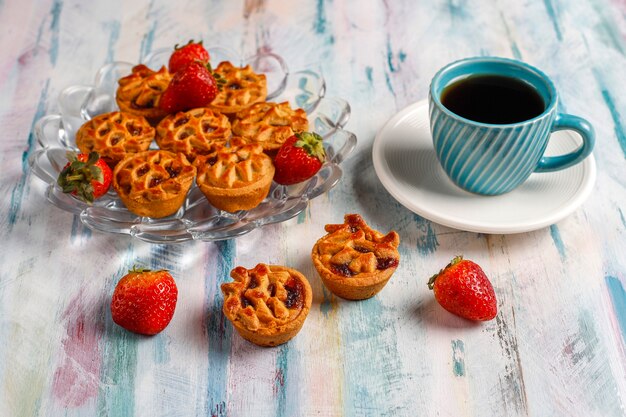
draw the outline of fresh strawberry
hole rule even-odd
[[[110,168],[97,152],[92,152],[88,154],[77,154],[69,150],[66,155],[69,161],[60,173],[57,182],[62,189],[64,193],[71,193],[81,200],[89,204],[93,203],[94,199],[98,198],[106,194],[111,185],[112,177],[112,172]]]
[[[173,74],[183,68],[190,63],[198,61],[201,63],[206,64],[209,62],[210,58],[209,54],[202,44],[202,41],[196,43],[191,39],[188,43],[182,46],[176,45],[172,54],[169,59],[168,66],[169,72]]]
[[[169,323],[173,316],[177,301],[178,290],[174,280],[168,271],[164,270],[153,271],[134,268],[117,283],[111,302],[111,310],[113,321],[120,326],[132,332],[147,335],[153,335],[162,331]]]
[[[204,107],[214,100],[219,90],[218,84],[215,79],[211,71],[209,66],[196,62],[192,62],[187,65],[174,74],[168,86],[161,96],[159,103],[159,108],[169,113],[174,113],[200,107]]]
[[[493,319],[497,313],[497,301],[492,285],[480,266],[469,260],[464,260],[462,256],[457,256],[443,269],[437,274],[430,278],[428,285],[434,292],[435,298],[443,308],[454,314],[470,320],[484,321]]]
[[[280,184],[289,185],[301,182],[315,175],[320,169],[325,159],[325,152],[322,141],[322,137],[315,133],[305,132],[297,133],[286,140],[279,150],[274,160],[275,170],[274,181]]]

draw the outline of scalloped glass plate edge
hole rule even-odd
[[[300,214],[311,200],[333,188],[343,176],[339,164],[355,149],[357,140],[355,133],[342,129],[349,120],[351,111],[349,103],[341,98],[325,96],[325,82],[321,74],[309,69],[288,73],[283,60],[277,56],[282,69],[287,73],[286,80],[280,87],[281,92],[275,101],[287,98],[300,108],[298,99],[304,100],[305,109],[309,115],[312,129],[324,137],[328,157],[326,162],[318,174],[305,182],[288,187],[274,185],[270,194],[262,204],[267,212],[254,209],[247,212],[231,213],[219,212],[213,217],[194,222],[185,218],[185,208],[181,208],[177,214],[164,219],[141,218],[119,208],[114,191],[91,207],[71,196],[59,194],[56,178],[60,169],[59,154],[69,149],[76,150],[72,135],[78,125],[91,117],[85,108],[96,96],[104,68],[112,64],[107,64],[98,72],[94,86],[72,85],[63,90],[59,98],[61,113],[46,115],[36,122],[34,132],[40,147],[29,158],[30,171],[47,184],[46,199],[55,206],[78,216],[83,224],[90,229],[106,233],[128,235],[150,243],[178,243],[190,240],[213,241],[236,238],[266,225],[283,222]],[[189,195],[185,207],[191,211],[197,202],[189,201]]]

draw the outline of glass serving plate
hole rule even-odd
[[[267,198],[255,209],[230,213],[214,208],[195,185],[191,188],[183,205],[174,215],[159,219],[138,216],[128,211],[112,188],[107,194],[89,205],[62,191],[56,183],[59,173],[67,162],[66,151],[76,150],[75,133],[84,122],[99,114],[116,110],[115,94],[118,79],[130,73],[134,64],[123,62],[113,62],[102,67],[97,73],[94,85],[79,85],[71,86],[62,91],[59,98],[60,113],[47,115],[36,122],[34,130],[40,148],[31,154],[29,161],[32,173],[47,183],[46,198],[53,205],[79,216],[82,223],[91,229],[111,233],[127,234],[145,241],[159,243],[171,243],[192,240],[213,241],[234,238],[268,224],[282,222],[294,217],[304,210],[310,200],[328,191],[336,185],[342,176],[341,163],[355,147],[357,140],[354,134],[343,129],[350,116],[350,104],[343,99],[325,97],[325,83],[320,70],[310,68],[290,73],[282,57],[269,53],[261,53],[243,60],[235,53],[223,48],[208,48],[213,64],[226,60],[239,65],[251,64],[255,71],[266,74],[268,85],[268,101],[282,102],[288,100],[293,107],[300,107],[307,112],[310,128],[324,138],[327,160],[317,174],[307,181],[289,187],[273,183]],[[142,62],[153,69],[166,65],[171,49],[155,51]]]

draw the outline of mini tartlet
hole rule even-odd
[[[217,146],[214,152],[207,155],[200,156],[193,162],[197,169],[196,183],[209,202],[218,209],[230,212],[242,210],[249,210],[259,205],[268,195],[272,182],[275,170],[271,158],[264,153],[261,145],[236,145],[236,139],[230,147],[222,146]]]
[[[275,346],[285,343],[294,337],[301,329],[310,310],[312,302],[312,291],[309,283],[305,276],[297,270],[283,266],[275,265],[267,265],[260,263],[250,270],[240,266],[233,269],[230,274],[235,282],[225,283],[220,286],[224,296],[223,313],[243,338],[259,346]]]
[[[116,93],[116,101],[121,111],[145,117],[151,125],[156,126],[161,119],[167,115],[167,112],[159,108],[160,97],[167,88],[172,77],[165,66],[161,67],[158,71],[154,71],[142,64],[133,67],[131,74],[123,77],[118,80],[118,87]]]
[[[215,110],[230,117],[236,113],[256,103],[265,101],[267,94],[267,86],[266,75],[255,73],[250,65],[243,67],[237,67],[227,61],[223,61],[216,67],[214,71],[223,83],[220,90],[214,100],[211,102],[210,107]]]
[[[152,150],[134,154],[130,154],[116,165],[113,174],[113,187],[128,210],[137,215],[155,218],[162,218],[176,213],[184,202],[195,177],[196,169],[186,158],[183,154],[160,150]]]
[[[189,161],[193,162],[198,155],[205,155],[211,153],[218,144],[224,144],[231,138],[231,125],[229,120],[225,115],[207,108],[197,108],[167,116],[158,123],[156,130],[156,141],[160,149],[184,153]]]
[[[313,263],[325,286],[334,294],[345,299],[358,300],[370,298],[380,291],[386,284],[399,265],[400,257],[398,250],[399,242],[399,235],[394,231],[384,234],[370,228],[359,214],[346,214],[343,224],[329,224],[324,227],[328,234],[319,239],[313,247],[311,255]]]
[[[296,133],[307,131],[309,126],[306,112],[299,108],[293,110],[288,102],[277,103],[269,102],[257,103],[241,111],[236,114],[232,125],[233,133],[243,138],[250,143],[258,143],[262,145],[265,152],[271,155],[275,155],[285,141]]]
[[[148,150],[155,136],[155,130],[144,117],[124,112],[114,111],[96,116],[82,125],[76,133],[76,145],[82,153],[98,152],[101,157],[112,168],[130,153],[135,153]]]

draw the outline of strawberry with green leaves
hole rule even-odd
[[[168,66],[169,73],[174,74],[192,62],[198,62],[202,64],[208,64],[210,57],[208,52],[202,44],[202,41],[195,42],[191,39],[188,43],[182,46],[176,45],[169,59]]]
[[[219,85],[212,73],[209,65],[198,62],[191,62],[175,73],[166,89],[161,96],[159,102],[159,108],[169,113],[173,113],[206,106],[214,100],[219,90]]]
[[[437,274],[430,278],[428,285],[430,289],[434,291],[435,298],[443,308],[456,315],[471,320],[484,321],[493,319],[497,313],[497,303],[495,293],[491,283],[480,266],[473,262],[465,259],[461,256],[457,256],[443,269]]]
[[[175,281],[168,271],[164,270],[153,271],[145,269],[132,268],[128,274],[121,278],[115,288],[110,307],[113,321],[120,326],[132,332],[147,335],[153,335],[159,333],[169,324],[174,314],[177,301],[178,291]]]
[[[275,170],[274,181],[280,184],[287,185],[295,184],[306,180],[315,175],[321,168],[325,160],[325,152],[322,137],[315,133],[309,132],[297,133],[286,140],[279,150],[274,160]]]
[[[75,152],[69,151],[67,153],[68,162],[60,173],[57,182],[64,193],[70,193],[86,203],[91,204],[96,199],[106,194],[112,182],[112,170],[100,156],[97,152],[76,154]]]

